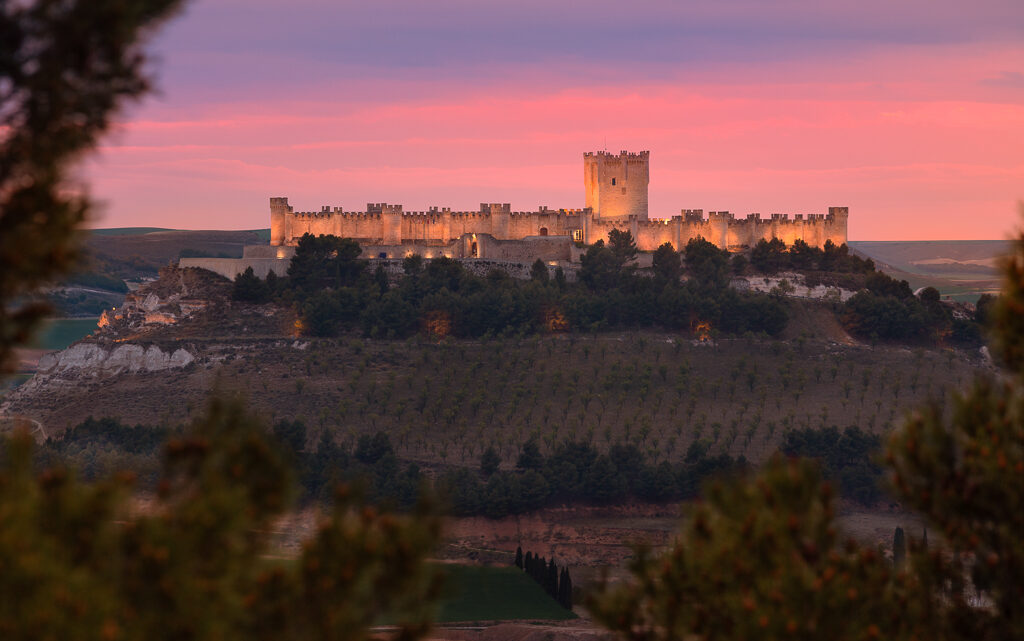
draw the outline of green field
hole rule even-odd
[[[576,615],[564,609],[535,582],[522,571],[514,567],[491,567],[445,564],[436,566],[444,576],[442,597],[439,601],[439,609],[435,620],[439,623],[508,620],[559,620],[576,619]],[[269,568],[279,567],[287,571],[291,570],[296,563],[295,559],[262,559],[262,564]]]
[[[72,319],[53,319],[45,321],[44,325],[33,341],[31,347],[38,349],[55,350],[64,349],[74,342],[91,334],[97,327],[98,318],[74,318]]]
[[[442,567],[445,575],[445,596],[441,601],[437,622],[488,621],[526,619],[551,620],[562,620],[576,618],[574,614],[564,609],[535,582],[522,571],[514,567],[487,567],[456,565],[446,565]]]

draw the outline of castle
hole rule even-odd
[[[328,234],[355,239],[364,247],[364,256],[398,258],[413,254],[469,258],[571,260],[569,247],[574,241],[588,245],[606,238],[612,229],[629,230],[641,251],[652,251],[666,242],[678,250],[698,235],[724,249],[737,250],[755,245],[759,240],[777,238],[790,245],[799,238],[813,246],[822,247],[829,239],[838,246],[847,240],[848,207],[830,207],[828,214],[794,215],[772,214],[766,219],[755,213],[739,219],[727,211],[683,210],[672,218],[652,219],[648,215],[649,152],[611,154],[601,151],[583,153],[585,205],[582,209],[550,209],[544,206],[534,211],[512,211],[509,204],[481,203],[479,211],[453,211],[449,208],[432,207],[426,211],[404,211],[402,205],[369,202],[364,212],[348,212],[339,207],[324,207],[318,212],[296,212],[285,197],[270,198],[271,246],[295,246],[303,234]]]
[[[612,229],[629,230],[641,251],[653,251],[666,242],[679,251],[693,238],[702,237],[724,249],[736,251],[754,246],[760,240],[782,239],[789,246],[799,239],[820,248],[829,240],[839,246],[847,241],[848,207],[830,207],[827,214],[794,215],[772,214],[766,219],[755,213],[739,219],[727,211],[684,210],[668,219],[648,217],[649,152],[611,154],[600,151],[583,153],[584,208],[554,210],[543,206],[534,211],[512,211],[509,204],[481,203],[478,211],[453,211],[449,208],[430,207],[427,211],[404,211],[402,205],[369,202],[364,211],[356,212],[324,206],[319,212],[296,212],[285,197],[270,197],[270,246],[247,246],[242,259],[191,258],[179,260],[180,265],[206,268],[231,278],[250,267],[262,278],[271,270],[283,274],[300,238],[307,233],[351,238],[361,243],[364,258],[396,258],[417,254],[426,257],[477,258],[526,264],[539,259],[551,264],[579,262],[582,246],[605,240]]]

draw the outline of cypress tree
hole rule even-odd
[[[547,593],[554,599],[558,599],[558,569],[553,557],[547,568],[546,576],[543,585]]]
[[[558,600],[561,605],[568,610],[572,611],[572,583],[568,568],[566,567],[562,569],[559,583]]]
[[[906,558],[906,544],[904,532],[901,527],[897,527],[894,532],[893,547],[893,559],[894,567],[898,570],[904,566]]]
[[[531,551],[527,551],[525,557],[524,556],[523,568],[527,574],[532,576],[533,556]]]
[[[543,587],[547,570],[547,562],[545,557],[541,556],[538,561],[535,556],[535,561],[532,576],[535,581]]]
[[[524,569],[524,563],[523,552],[521,546],[518,546],[516,552],[515,559],[514,563],[517,568]]]

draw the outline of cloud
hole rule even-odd
[[[982,84],[991,86],[1017,88],[1024,88],[1024,73],[1015,71],[1003,71],[998,76],[987,78],[982,80]]]

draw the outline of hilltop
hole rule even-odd
[[[355,334],[332,338],[296,337],[296,314],[286,307],[232,301],[230,282],[206,271],[164,268],[159,279],[129,294],[123,307],[101,320],[101,332],[41,362],[37,376],[9,397],[7,411],[36,418],[54,435],[90,416],[112,416],[128,423],[181,423],[199,410],[212,387],[243,393],[267,419],[299,419],[342,440],[383,429],[391,435],[401,455],[428,463],[474,464],[484,443],[497,443],[507,465],[513,461],[518,447],[532,434],[591,439],[605,443],[638,437],[670,459],[681,457],[695,438],[713,437],[716,450],[758,461],[775,449],[785,428],[805,424],[861,425],[884,433],[906,410],[963,381],[984,362],[977,355],[948,349],[865,344],[846,334],[824,302],[791,300],[792,324],[779,340],[750,337],[699,341],[677,332],[640,331],[438,341],[424,336],[405,340],[371,340]]]
[[[791,431],[860,425],[869,439],[884,436],[910,410],[966,384],[987,362],[978,351],[925,345],[871,344],[848,334],[836,318],[833,303],[788,296],[789,323],[777,339],[751,335],[698,340],[688,331],[641,330],[494,336],[459,340],[416,334],[407,339],[371,339],[353,330],[328,339],[301,335],[292,306],[233,300],[234,284],[208,271],[167,267],[157,279],[131,292],[117,312],[105,315],[98,333],[40,361],[39,373],[5,400],[0,415],[28,418],[76,464],[97,475],[112,465],[130,465],[142,479],[153,469],[157,450],[126,449],[79,427],[91,417],[108,417],[123,427],[98,434],[132,433],[149,442],[202,414],[210,392],[237,393],[302,455],[303,482],[325,456],[388,497],[426,478],[468,490],[457,502],[463,514],[487,514],[453,520],[442,557],[506,562],[519,541],[578,566],[621,563],[631,554],[624,538],[664,546],[679,514],[673,506],[634,498],[626,504],[563,507],[556,503],[522,516],[492,518],[524,507],[500,503],[504,482],[518,483],[517,463],[528,442],[536,443],[539,456],[555,465],[570,460],[586,471],[586,484],[601,480],[599,461],[622,461],[623,452],[646,472],[627,482],[649,495],[675,497],[694,490],[705,475],[764,460],[780,448]],[[843,527],[872,542],[890,536],[895,518],[883,504],[865,508],[846,504]],[[370,457],[359,449],[384,437],[394,457]],[[495,450],[498,473],[488,481],[478,472],[489,447]],[[799,275],[782,273],[768,279],[748,279],[757,287],[769,287]],[[563,482],[554,479],[544,495],[558,502]],[[871,483],[871,472],[851,471],[858,483]],[[557,466],[544,475],[566,472]]]

